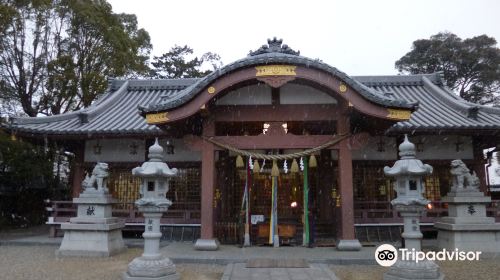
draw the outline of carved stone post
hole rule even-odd
[[[434,226],[438,229],[438,247],[450,250],[475,251],[500,253],[500,224],[495,222],[495,218],[487,216],[486,206],[491,203],[491,197],[485,195],[480,189],[480,179],[469,171],[465,164],[460,160],[453,160],[451,163],[451,173],[453,177],[453,184],[450,191],[446,196],[442,198],[442,201],[448,203],[448,217],[443,217],[436,222]]]
[[[64,230],[64,237],[60,247],[56,254],[59,256],[73,256],[106,257],[116,254],[126,249],[122,237],[122,233],[121,229],[125,226],[124,220],[112,217],[112,204],[116,202],[109,193],[106,184],[106,180],[108,176],[108,165],[105,163],[97,163],[92,172],[91,176],[87,176],[81,184],[84,190],[79,197],[73,199],[73,203],[77,205],[77,217],[70,218],[70,223],[62,224],[60,228]]]
[[[158,143],[158,138],[155,142],[149,149],[149,161],[145,162],[142,166],[134,168],[132,174],[141,178],[140,193],[142,197],[134,203],[142,213],[145,219],[145,232],[143,233],[144,243],[144,252],[141,256],[134,259],[128,266],[128,270],[123,275],[124,280],[139,279],[178,280],[179,276],[176,272],[175,266],[169,258],[164,256],[160,252],[160,239],[162,235],[160,229],[160,220],[163,213],[167,211],[172,202],[165,197],[169,189],[169,178],[177,175],[177,168],[170,169],[167,164],[163,161],[163,149]]]

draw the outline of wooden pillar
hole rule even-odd
[[[474,161],[473,165],[471,169],[475,172],[478,177],[480,181],[480,190],[486,194],[488,193],[486,178],[486,173],[485,168],[486,160],[484,156],[483,149],[487,148],[489,148],[484,146],[478,138],[473,138],[473,155]]]
[[[201,195],[201,238],[196,241],[195,248],[198,250],[218,250],[218,243],[214,238],[214,211],[213,207],[214,195],[215,169],[215,149],[212,143],[203,140],[202,146]],[[215,125],[212,119],[205,119],[203,123],[203,136],[215,136]]]
[[[75,156],[72,166],[72,197],[75,198],[79,197],[79,195],[81,191],[82,186],[81,185],[83,180],[85,176],[84,164],[84,148],[85,146],[83,142],[82,144],[78,145],[75,151],[74,150]]]
[[[355,239],[354,218],[353,191],[353,182],[352,157],[349,137],[339,142],[338,159],[339,193],[340,195],[340,227],[337,233],[337,250],[357,250],[361,249],[361,245],[358,240]],[[350,133],[350,120],[347,106],[343,106],[343,110],[337,123],[337,130],[339,134]]]

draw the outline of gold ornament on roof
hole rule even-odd
[[[257,77],[262,76],[296,76],[296,71],[295,73],[296,66],[288,65],[267,65],[263,66],[256,66],[255,69],[257,70],[256,75]]]
[[[347,90],[347,86],[343,83],[341,83],[339,87],[339,91],[342,93],[345,93]]]
[[[146,122],[149,124],[156,124],[166,122],[169,120],[168,116],[168,112],[162,112],[158,113],[148,114],[146,116]]]
[[[411,116],[411,112],[410,110],[392,109],[387,109],[388,113],[387,117],[391,119],[402,120],[409,120]]]

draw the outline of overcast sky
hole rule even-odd
[[[251,1],[192,1],[188,0],[176,1],[144,0],[107,0],[112,4],[114,12],[135,13],[138,18],[139,26],[146,29],[150,34],[153,46],[153,54],[159,55],[167,51],[176,44],[181,45],[186,44],[193,48],[197,55],[210,51],[218,53],[226,64],[246,56],[250,50],[255,50],[272,37],[282,38],[285,44],[311,58],[318,58],[350,75],[372,75],[395,74],[394,62],[410,50],[412,42],[417,39],[426,38],[441,31],[450,31],[463,38],[486,34],[500,40],[500,0],[372,0],[316,1],[312,0],[292,1],[255,0]]]

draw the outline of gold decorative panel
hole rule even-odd
[[[387,117],[392,119],[403,120],[409,120],[411,116],[411,111],[409,110],[391,109],[387,109],[388,113]]]
[[[255,69],[257,70],[256,75],[257,77],[264,76],[296,76],[296,71],[295,73],[296,66],[288,65],[267,65],[263,66],[256,66]]]
[[[168,116],[168,112],[159,112],[161,113],[147,114],[146,117],[146,122],[149,124],[154,124],[161,123],[165,122],[169,120]]]

